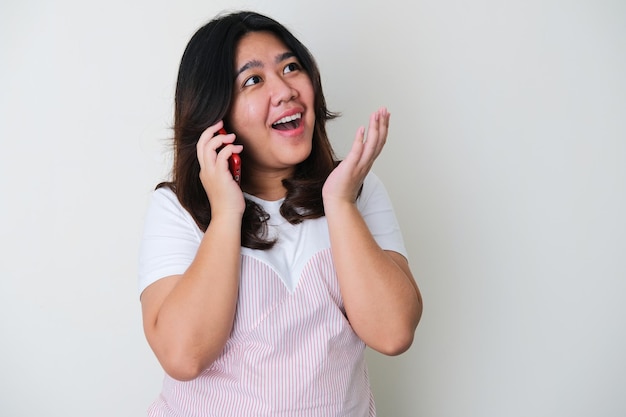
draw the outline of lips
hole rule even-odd
[[[291,115],[285,116],[280,119],[271,125],[273,129],[280,130],[291,130],[296,129],[300,126],[302,117],[302,113],[298,112]]]

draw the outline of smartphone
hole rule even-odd
[[[234,179],[239,185],[241,178],[241,159],[239,154],[233,153],[229,158],[229,168]],[[218,132],[218,134],[227,134],[226,130],[222,127]]]

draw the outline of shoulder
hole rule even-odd
[[[167,206],[176,206],[181,207],[180,203],[176,195],[172,189],[168,187],[160,187],[152,191],[151,200],[150,205]]]
[[[406,257],[406,250],[398,221],[396,217],[392,202],[382,181],[376,174],[370,172],[364,181],[362,192],[357,202],[357,206],[371,233],[381,248],[399,253]]]
[[[168,215],[182,216],[184,217],[187,212],[183,207],[173,190],[167,187],[161,187],[154,190],[151,195],[149,204],[148,213],[160,213],[164,215],[170,214]]]
[[[363,208],[376,201],[384,200],[390,200],[386,189],[382,181],[374,172],[370,171],[363,182],[363,187],[358,199],[357,200],[357,205],[359,208]]]
[[[175,226],[176,228],[190,230],[195,234],[199,229],[192,216],[182,205],[173,190],[167,187],[161,187],[154,190],[150,198],[148,207],[145,218],[146,227],[152,230],[156,230],[168,227]]]
[[[139,251],[138,273],[139,277],[139,294],[152,283],[161,278],[173,275],[182,274],[193,260],[203,234],[197,226],[188,212],[184,209],[173,191],[167,188],[158,188],[152,192],[147,212],[145,216]]]

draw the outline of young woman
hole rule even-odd
[[[156,187],[146,218],[139,265],[139,285],[146,338],[166,373],[162,393],[149,409],[149,416],[374,416],[375,410],[364,358],[365,345],[387,355],[397,355],[409,349],[423,308],[420,293],[409,268],[402,238],[390,201],[382,184],[370,170],[386,141],[390,115],[383,107],[371,115],[367,129],[359,128],[350,151],[342,162],[336,160],[326,133],[325,122],[337,116],[327,109],[317,67],[311,54],[286,28],[274,20],[250,11],[219,16],[198,30],[188,44],[181,60],[175,98],[173,179]],[[229,157],[241,154],[242,176],[239,185],[229,171]]]

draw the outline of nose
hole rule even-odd
[[[287,81],[280,77],[274,77],[271,83],[271,99],[273,105],[277,106],[283,103],[288,102],[294,99],[298,96],[297,90],[291,85]]]

